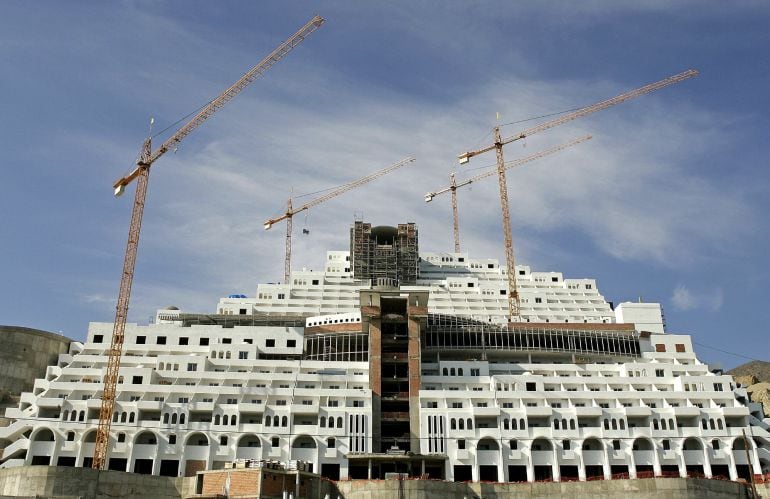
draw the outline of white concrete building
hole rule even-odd
[[[697,360],[689,335],[667,333],[658,303],[623,303],[614,307],[599,293],[595,280],[566,278],[559,272],[535,272],[525,266],[515,268],[521,299],[521,321],[507,324],[506,270],[496,260],[474,259],[465,253],[421,254],[416,282],[357,279],[352,260],[362,257],[355,251],[328,251],[324,271],[294,271],[289,283],[259,285],[255,296],[234,295],[220,300],[215,314],[188,314],[172,307],[159,311],[154,325],[127,325],[109,452],[109,468],[173,476],[220,468],[237,459],[304,460],[329,478],[383,477],[395,472],[457,480],[522,481],[608,479],[615,475],[699,474],[733,478],[770,469],[770,427],[734,380]],[[91,323],[85,343],[75,343],[7,416],[17,420],[0,432],[7,444],[0,465],[45,464],[88,466],[91,461],[112,324]],[[390,239],[376,243],[380,246],[397,245]]]

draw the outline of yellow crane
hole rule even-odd
[[[501,137],[499,125],[493,128],[494,142],[490,145],[477,150],[465,152],[457,156],[460,164],[466,164],[473,157],[495,149],[496,155],[498,177],[507,270],[509,322],[518,321],[520,317],[519,308],[520,304],[515,275],[515,264],[512,239],[505,164],[503,153],[503,146],[534,134],[621,103],[631,99],[680,82],[696,76],[700,73],[696,70],[691,69],[683,72],[583,108],[530,128],[504,139]]]
[[[451,191],[451,198],[453,214],[454,244],[456,253],[460,252],[459,223],[459,219],[457,197],[457,189],[491,176],[497,173],[497,169],[490,169],[458,183],[454,172],[450,174],[450,186],[436,191],[430,192],[425,195],[425,201],[430,202],[437,196]],[[565,143],[516,160],[505,162],[505,169],[523,165],[543,157],[560,151],[577,144],[590,140],[592,137],[589,135],[577,138]]]
[[[145,140],[135,168],[127,175],[116,181],[113,186],[116,197],[124,192],[126,186],[137,178],[137,183],[116,309],[116,314],[109,353],[106,373],[103,381],[103,388],[92,468],[100,470],[104,468],[106,462],[110,429],[114,407],[128,309],[147,188],[149,171],[153,163],[168,151],[174,149],[182,140],[256,79],[286,55],[323,24],[324,18],[317,15],[294,34],[206,106],[153,152],[151,136]]]
[[[408,157],[400,161],[385,168],[336,188],[326,194],[312,200],[296,208],[293,207],[291,198],[288,199],[286,212],[282,215],[276,218],[268,220],[264,222],[264,229],[268,230],[275,224],[283,220],[287,220],[287,225],[285,248],[285,270],[284,283],[288,283],[290,278],[291,268],[291,256],[292,220],[294,215],[342,194],[387,174],[408,164],[416,160],[412,157]]]

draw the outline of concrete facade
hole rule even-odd
[[[16,394],[32,390],[35,379],[43,376],[48,366],[56,364],[60,354],[67,353],[72,340],[60,335],[40,330],[25,327],[0,325],[0,341],[4,347],[0,350],[0,392],[6,392]]]
[[[707,497],[711,499],[729,499],[749,497],[749,487],[744,483],[716,480],[673,478],[655,478],[653,479],[596,481],[561,483],[460,483],[431,480],[359,480],[334,482],[326,481],[314,482],[312,487],[304,489],[300,497],[311,499],[389,499],[395,497],[408,497],[412,499],[428,499],[439,497],[446,499],[502,499],[568,497],[576,499],[600,497],[632,497],[636,499],[693,499]],[[180,478],[159,477],[114,471],[98,472],[90,469],[36,466],[0,470],[0,497],[73,498],[105,499],[110,498],[142,498],[183,499],[199,497],[217,497],[224,485],[211,483],[211,489],[196,491],[196,477]],[[759,497],[770,497],[770,485],[762,484],[756,486]],[[231,492],[235,492],[236,479],[231,484]],[[282,492],[276,489],[274,497],[281,497]]]

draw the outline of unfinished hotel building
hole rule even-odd
[[[592,279],[567,279],[557,272],[535,272],[525,265],[515,269],[521,297],[521,322],[507,323],[506,270],[494,259],[473,259],[466,253],[418,254],[417,226],[376,227],[357,221],[350,232],[350,251],[328,251],[324,271],[295,271],[289,283],[258,285],[255,298],[237,294],[220,300],[215,314],[190,314],[172,307],[159,311],[153,325],[128,324],[109,449],[108,468],[155,475],[186,476],[240,459],[305,461],[317,472],[331,478],[385,478],[390,472],[455,480],[522,481],[608,479],[617,474],[636,476],[700,474],[734,479],[764,472],[770,467],[770,433],[759,408],[733,380],[696,359],[690,336],[667,333],[658,303],[607,303]],[[17,420],[0,432],[7,444],[2,457],[4,467],[32,464],[90,466],[112,323],[91,323],[85,343],[74,343],[7,415]]]

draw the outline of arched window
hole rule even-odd
[[[560,428],[560,423],[558,419],[554,419],[553,421],[553,425],[554,429],[559,430]]]
[[[715,424],[714,419],[710,419],[709,422],[710,428],[711,430],[715,430]]]
[[[509,421],[508,419],[504,419],[503,422],[503,429],[508,430],[509,430]]]
[[[325,428],[326,424],[326,419],[323,415],[320,419],[320,426],[321,428]]]
[[[604,428],[605,430],[609,430],[609,421],[608,419],[604,419]]]
[[[69,413],[68,409],[63,412],[62,419],[62,420],[66,421],[68,417]]]
[[[702,419],[702,428],[704,429],[708,429],[707,425],[707,421],[706,419]]]
[[[519,422],[519,429],[521,430],[525,430],[526,428],[526,426],[525,419],[521,418]]]
[[[179,423],[184,425],[186,416],[184,413],[182,413],[179,418]]]
[[[467,429],[469,430],[473,429],[473,422],[471,418],[468,418],[467,421]]]
[[[79,414],[78,420],[79,422],[83,422],[85,419],[85,411],[80,411]]]
[[[279,425],[279,416],[277,415],[276,414],[273,418],[273,425],[274,427],[278,427]]]
[[[120,414],[117,412],[116,411],[113,415],[113,422],[118,422],[118,421]],[[74,422],[75,411],[73,411],[73,420]]]
[[[616,419],[612,419],[611,422],[612,430],[617,430],[617,421]]]
[[[570,428],[571,430],[575,430],[576,428],[575,420],[573,419],[571,419],[570,422]]]
[[[132,412],[130,413],[129,414],[129,423],[134,423],[135,421],[135,414],[136,413]]]
[[[165,413],[163,417],[163,424],[168,424],[169,422],[169,413]]]
[[[171,417],[171,424],[176,424],[177,422],[177,418],[178,416],[175,412]]]
[[[622,418],[619,422],[620,428],[621,430],[625,430],[625,422]]]
[[[235,426],[237,423],[237,418],[235,415],[231,415],[230,420],[230,425]]]
[[[448,370],[448,368],[444,367],[442,372],[444,376],[448,376],[449,375]]]
[[[217,413],[214,417],[214,424],[216,425],[220,425],[221,423],[221,416],[218,414]]]
[[[281,422],[281,426],[286,427],[288,426],[288,418],[287,416],[283,416]],[[233,417],[234,419],[234,416]]]
[[[450,421],[450,429],[452,430],[456,430],[456,421],[453,417]]]
[[[334,428],[335,426],[335,421],[334,417],[329,417],[329,428]]]
[[[456,374],[455,368],[453,366],[450,370],[450,374],[451,376],[455,376]]]
[[[511,426],[512,430],[517,430],[517,421],[515,418],[511,420]]]
[[[343,428],[343,419],[342,417],[338,417],[337,420],[337,427],[339,428]]]
[[[659,423],[657,419],[653,419],[652,423],[653,425],[653,430],[659,430]],[[664,423],[665,423],[665,420],[661,421]]]
[[[125,412],[121,414],[120,421],[121,423],[125,423],[127,420],[127,412],[126,414]]]
[[[265,416],[265,427],[270,427],[271,425],[271,419],[268,415],[266,418]],[[325,425],[325,420],[322,416],[321,421],[321,427],[324,427]]]
[[[461,417],[458,421],[459,428],[457,429],[461,430],[464,430],[464,421]]]
[[[567,428],[567,421],[566,419],[562,419],[562,429],[566,430]]]
[[[462,368],[458,368],[458,376],[463,376],[463,370]]]
[[[718,419],[717,422],[717,426],[719,430],[722,430],[723,428],[723,424],[721,419]]]

